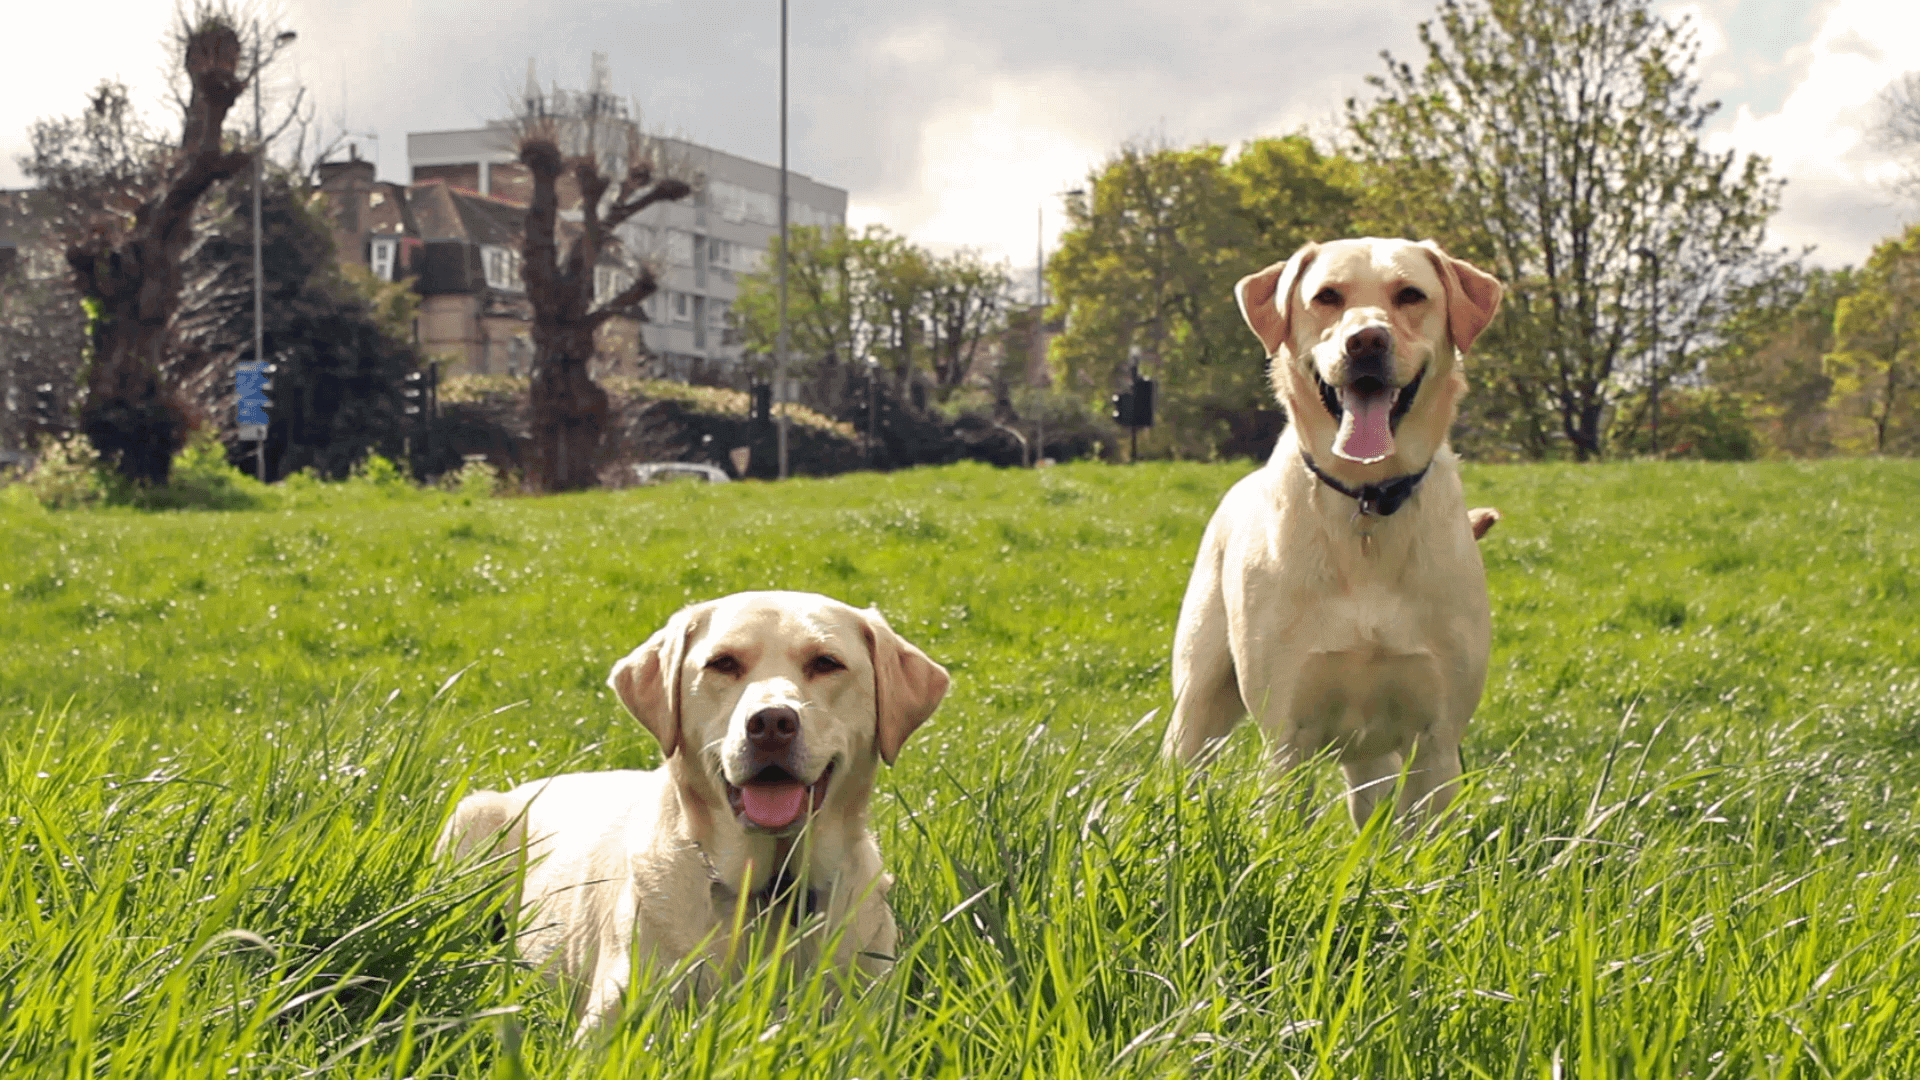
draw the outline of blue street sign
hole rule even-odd
[[[270,402],[266,392],[270,387],[268,365],[259,361],[237,363],[235,370],[235,383],[237,399],[237,422],[241,425],[265,425],[269,423],[268,410]]]

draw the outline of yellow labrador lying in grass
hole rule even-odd
[[[1306,245],[1285,261],[1242,280],[1235,291],[1244,317],[1269,354],[1271,383],[1291,420],[1267,464],[1228,491],[1206,530],[1179,617],[1171,662],[1175,704],[1162,750],[1180,761],[1193,761],[1250,713],[1263,730],[1276,771],[1286,771],[1321,752],[1334,749],[1348,781],[1350,815],[1361,825],[1405,768],[1397,810],[1436,814],[1450,802],[1460,770],[1459,744],[1482,692],[1490,644],[1490,616],[1483,568],[1475,542],[1499,516],[1491,510],[1468,511],[1448,434],[1464,384],[1459,358],[1492,319],[1504,291],[1498,281],[1428,242],[1362,239]]]
[[[627,709],[660,741],[667,763],[655,770],[569,774],[529,782],[505,793],[477,792],[461,800],[440,839],[441,852],[462,856],[481,846],[522,856],[520,954],[575,990],[582,1035],[615,1017],[634,965],[670,966],[704,948],[716,965],[727,955],[736,906],[746,897],[748,914],[775,909],[784,917],[824,914],[820,934],[841,933],[835,963],[874,974],[890,965],[897,931],[885,896],[891,883],[866,820],[878,762],[892,763],[909,735],[931,715],[950,684],[946,671],[892,631],[880,615],[815,594],[754,591],[688,607],[613,669],[608,682]]]

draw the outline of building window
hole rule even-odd
[[[726,329],[730,306],[728,302],[714,299],[707,302],[708,325],[717,331]]]
[[[667,229],[665,233],[667,255],[668,261],[674,264],[690,266],[694,263],[694,235],[678,229]]]
[[[688,294],[676,292],[673,294],[673,313],[675,321],[687,321],[690,317],[690,307]]]
[[[369,254],[369,266],[374,276],[383,281],[394,281],[397,267],[399,239],[395,238],[375,238],[370,241]]]
[[[521,259],[518,253],[504,246],[488,245],[482,247],[485,276],[488,286],[499,290],[517,292],[524,291],[521,274]]]
[[[777,223],[777,197],[771,194],[752,190],[743,186],[724,181],[712,181],[708,187],[712,205],[725,220],[770,225]]]
[[[594,295],[595,303],[604,304],[609,302],[632,284],[632,276],[621,268],[608,266],[596,266]]]

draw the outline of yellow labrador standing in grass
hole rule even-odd
[[[1461,740],[1482,692],[1490,645],[1490,611],[1476,539],[1498,518],[1491,510],[1468,511],[1448,434],[1465,382],[1459,358],[1494,317],[1504,291],[1499,281],[1428,242],[1360,238],[1305,246],[1286,260],[1238,282],[1240,311],[1270,357],[1270,379],[1290,421],[1267,464],[1226,493],[1204,535],[1179,618],[1171,663],[1175,704],[1162,749],[1177,761],[1193,761],[1250,713],[1265,735],[1275,769],[1283,772],[1324,751],[1335,751],[1348,783],[1350,815],[1361,825],[1405,770],[1397,811],[1437,815],[1453,797]]]
[[[805,592],[752,592],[687,607],[613,669],[608,683],[628,710],[659,740],[667,762],[656,770],[568,774],[530,782],[505,793],[479,792],[462,799],[441,835],[440,851],[462,857],[478,848],[515,853],[522,868],[520,955],[573,989],[583,1036],[616,1016],[634,965],[669,966],[703,949],[716,966],[727,956],[736,907],[795,919],[820,914],[802,948],[841,934],[833,962],[876,975],[892,963],[896,930],[885,896],[891,883],[866,820],[878,763],[892,763],[910,734],[930,716],[950,685],[946,671],[896,634],[878,613]]]

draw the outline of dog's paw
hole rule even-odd
[[[1467,516],[1475,541],[1482,539],[1501,518],[1501,514],[1497,509],[1490,507],[1481,507],[1468,510]]]

